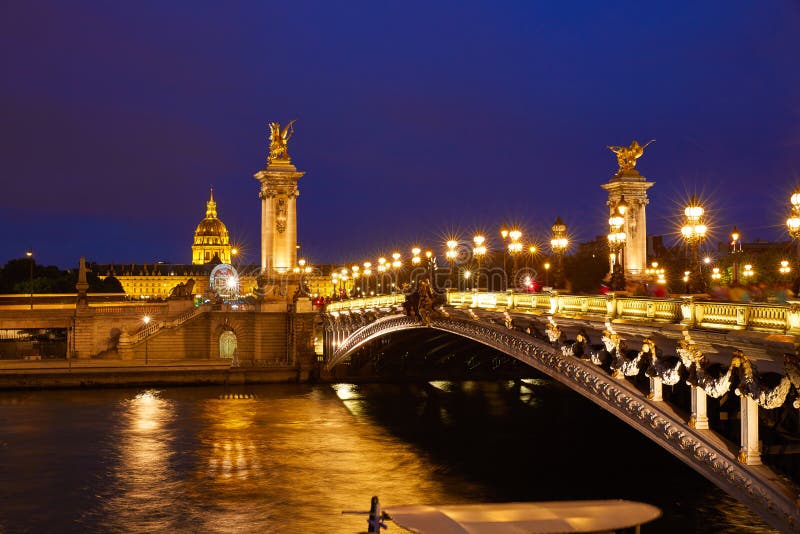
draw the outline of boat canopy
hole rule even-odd
[[[501,534],[589,532],[610,531],[634,527],[657,519],[662,514],[658,508],[648,504],[623,500],[598,500],[594,501],[564,501],[449,505],[436,506],[418,505],[384,507],[384,511],[394,523],[403,528],[421,533],[452,534]]]

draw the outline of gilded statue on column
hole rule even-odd
[[[293,133],[293,125],[297,120],[291,120],[282,130],[280,124],[276,122],[269,123],[270,129],[270,152],[268,158],[268,163],[272,163],[276,161],[289,162],[290,158],[288,152],[288,142]]]
[[[617,157],[619,168],[617,175],[635,173],[636,160],[642,156],[645,148],[656,140],[652,140],[643,145],[639,145],[638,140],[634,140],[629,146],[610,146],[608,147]]]

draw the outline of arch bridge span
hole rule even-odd
[[[336,302],[324,311],[324,349],[326,366],[329,370],[372,341],[394,333],[428,328],[467,338],[504,353],[557,380],[624,421],[752,509],[773,526],[783,531],[800,530],[799,486],[762,463],[759,439],[759,410],[789,409],[797,416],[800,370],[791,307],[729,304],[680,299],[639,299],[599,296],[586,297],[473,293],[450,293],[447,304],[426,322],[402,313],[402,295]],[[740,439],[736,444],[715,430],[707,409],[708,397],[721,398],[739,399]],[[668,395],[662,385],[677,386]],[[682,392],[689,396],[688,401],[674,397]],[[532,305],[514,306],[521,301]]]

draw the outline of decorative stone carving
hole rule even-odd
[[[282,233],[286,231],[288,217],[287,210],[286,199],[282,198],[278,198],[277,202],[275,219],[276,221],[276,229],[278,233]]]

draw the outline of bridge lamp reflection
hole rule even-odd
[[[148,347],[148,341],[149,337],[146,333],[145,336],[145,363],[147,366],[149,362]],[[143,321],[146,329],[152,319],[151,318],[148,314],[143,317]]]

